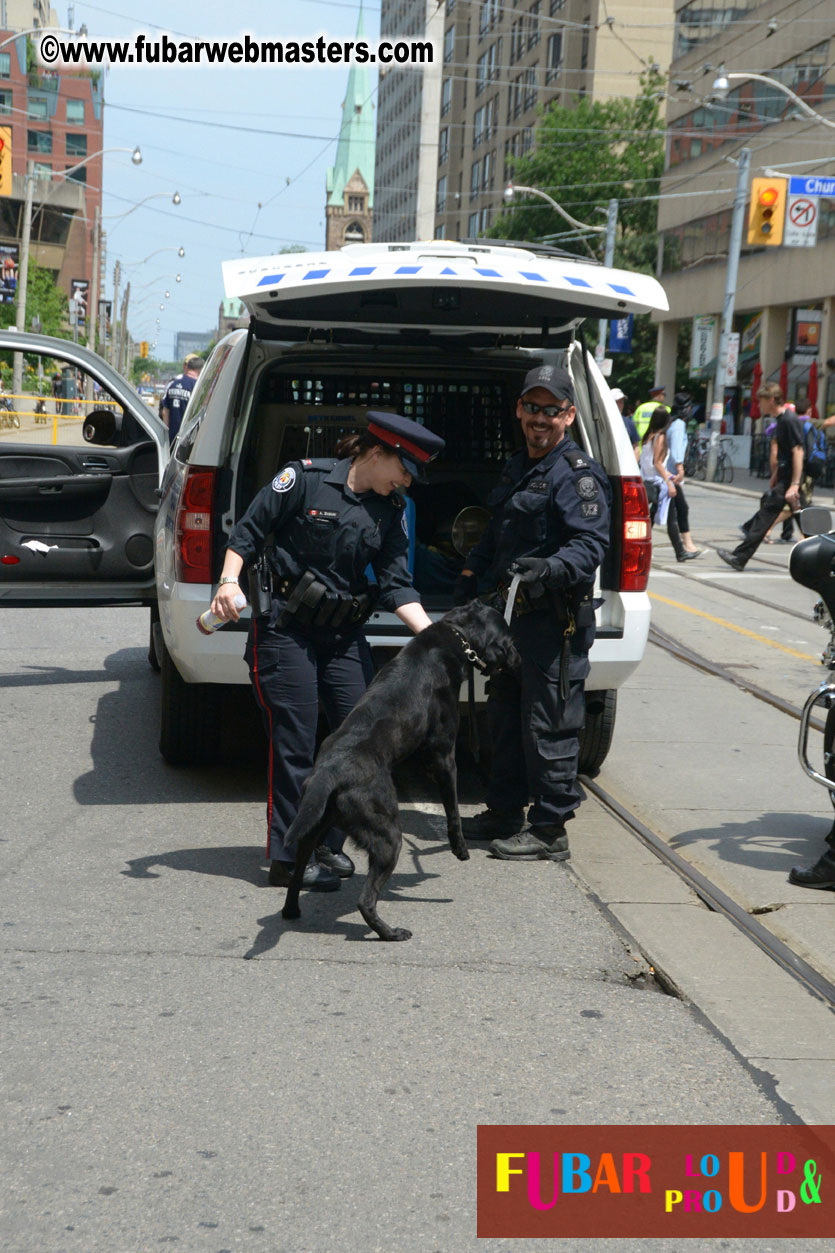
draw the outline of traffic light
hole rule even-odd
[[[12,196],[12,132],[10,127],[0,127],[0,196]]]
[[[764,246],[781,245],[783,238],[787,193],[787,179],[758,177],[752,180],[747,239],[748,244]]]
[[[149,346],[148,341],[140,341],[140,358],[147,358],[148,354]]]

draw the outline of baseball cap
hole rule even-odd
[[[611,388],[610,391],[610,395],[613,400],[617,401],[625,398],[625,393],[619,388]]]
[[[445,441],[422,425],[403,415],[378,411],[368,411],[368,433],[389,446],[398,456],[409,474],[418,481],[426,481],[425,466],[445,448]]]
[[[574,392],[572,379],[567,370],[563,368],[550,365],[543,365],[533,369],[526,374],[520,394],[524,395],[528,392],[538,387],[545,389],[557,400],[566,400],[574,405]]]

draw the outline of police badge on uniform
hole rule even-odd
[[[292,487],[296,478],[296,472],[291,466],[284,470],[273,480],[272,485],[273,490],[279,493],[289,491]]]
[[[595,498],[597,494],[597,485],[593,477],[584,475],[578,480],[576,485],[577,491],[580,497],[585,500],[590,500]]]

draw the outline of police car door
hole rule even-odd
[[[167,431],[157,415],[126,382],[97,355],[71,342],[7,330],[0,331],[0,361],[12,367],[16,348],[22,348],[22,386],[13,393],[11,369],[2,369],[7,400],[0,403],[0,605],[149,603],[155,599],[153,528],[162,473],[168,458]]]

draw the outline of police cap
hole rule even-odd
[[[408,473],[415,479],[426,481],[425,466],[437,457],[445,446],[445,441],[422,425],[403,415],[376,411],[368,411],[368,433],[390,447],[400,459]]]
[[[572,379],[568,371],[563,368],[545,364],[535,368],[526,374],[522,388],[521,396],[539,387],[546,390],[556,399],[574,404],[574,392]]]

